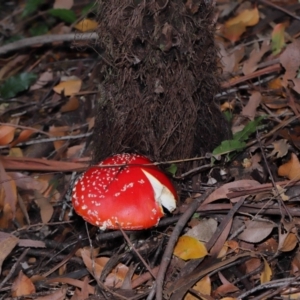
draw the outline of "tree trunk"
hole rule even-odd
[[[102,58],[99,69],[102,82],[101,86],[102,90],[96,117],[94,143],[94,162],[97,162],[114,153],[133,152],[144,154],[157,161],[164,161],[194,157],[210,151],[222,141],[230,136],[229,128],[214,100],[214,96],[219,90],[219,75],[217,49],[214,40],[213,7],[209,1],[201,0],[117,0],[103,1],[99,0],[98,4],[99,10],[99,43],[102,53]]]

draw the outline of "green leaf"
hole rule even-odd
[[[256,132],[258,126],[264,118],[263,116],[256,118],[252,121],[251,121],[240,131],[234,134],[233,139],[239,141],[244,141],[248,139],[250,135]]]
[[[9,78],[0,86],[0,96],[5,99],[11,98],[17,95],[17,93],[21,92],[28,89],[33,82],[37,79],[37,75],[32,73],[22,73],[17,75],[16,75]]]
[[[272,54],[275,55],[279,54],[285,46],[285,38],[284,36],[286,24],[284,23],[278,23],[274,28],[272,33],[271,44]]]
[[[217,147],[213,150],[212,154],[215,155],[220,155],[227,154],[234,151],[240,151],[246,147],[246,143],[244,141],[232,140],[225,140]]]
[[[89,4],[83,8],[81,12],[81,16],[85,16],[89,13],[94,11],[96,7],[95,3],[90,3],[92,4]]]
[[[53,16],[58,18],[67,23],[71,23],[75,22],[77,18],[76,17],[75,13],[71,10],[67,9],[51,9],[47,12],[49,12],[49,14]]]
[[[22,13],[22,16],[23,18],[28,16],[37,11],[39,7],[44,1],[45,0],[29,0],[25,2],[27,3],[26,4]]]
[[[172,164],[165,170],[173,176],[175,176],[175,175],[177,171],[177,165],[176,164]]]
[[[230,123],[232,121],[233,117],[233,112],[230,110],[225,110],[227,111],[223,112],[223,114],[227,122]]]
[[[29,29],[30,34],[33,36],[37,36],[46,34],[49,30],[46,24],[39,23],[33,26],[33,27]]]

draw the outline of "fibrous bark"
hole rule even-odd
[[[219,77],[217,49],[214,40],[213,8],[209,1],[184,0],[98,0],[99,46],[102,51],[102,59],[98,69],[101,79],[101,93],[96,119],[94,140],[95,144],[94,162],[98,162],[111,154],[125,152],[135,152],[146,155],[158,161],[162,161],[192,157],[211,150],[230,135],[228,126],[214,100],[214,96],[219,90]]]

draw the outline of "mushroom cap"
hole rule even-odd
[[[137,154],[132,154],[124,153],[112,156],[102,161],[99,165],[91,167],[77,179],[73,189],[72,200],[73,206],[77,214],[90,223],[97,226],[101,226],[102,229],[118,229],[135,230],[149,228],[155,226],[164,214],[162,205],[169,211],[173,211],[176,207],[177,194],[175,189],[168,177],[155,165],[144,165],[153,163],[147,158]],[[122,166],[111,167],[114,165],[124,165]],[[107,167],[102,167],[106,165],[110,165]]]

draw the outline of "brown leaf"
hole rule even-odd
[[[237,237],[240,239],[247,242],[252,243],[258,243],[269,236],[275,226],[272,222],[253,220],[245,222],[246,226],[246,229]]]
[[[63,105],[60,109],[60,110],[62,113],[67,112],[73,111],[79,108],[79,101],[77,97],[75,96],[71,96],[68,100],[66,104]]]
[[[252,51],[249,56],[249,59],[244,62],[242,70],[244,74],[245,75],[253,73],[257,69],[257,65],[260,61],[265,53],[270,50],[270,44],[268,40],[265,40],[262,44],[261,48],[260,49],[258,43],[255,45],[253,50]]]
[[[81,253],[84,263],[89,272],[98,278],[100,278],[100,276],[106,263],[109,261],[109,257],[99,257],[94,259],[94,263],[90,257],[90,252],[84,249],[83,249]],[[119,287],[121,287],[128,271],[128,267],[122,264],[118,264],[106,278],[104,283],[108,286]]]
[[[30,87],[30,91],[36,90],[41,88],[47,84],[51,81],[53,80],[53,74],[52,70],[48,70],[40,74],[40,75],[37,81]]]
[[[39,180],[36,179],[31,176],[24,175],[23,173],[19,172],[7,172],[7,173],[15,182],[17,187],[22,189],[25,190],[36,190],[42,193],[48,186],[48,182],[43,181]]]
[[[0,146],[7,145],[12,142],[14,138],[14,134],[16,129],[17,128],[12,126],[6,125],[0,125]]]
[[[15,216],[15,213],[17,201],[17,193],[15,181],[10,178],[7,174],[4,168],[2,163],[2,159],[0,159],[0,177],[1,189],[3,189],[4,194],[0,195],[4,197],[3,199],[0,199],[0,204],[3,204],[4,207],[7,206],[7,212],[9,207],[10,209],[12,214],[10,219],[13,220]]]
[[[50,203],[48,199],[46,198],[41,194],[37,191],[34,191],[35,199],[36,204],[37,204],[40,209],[41,218],[43,223],[45,223],[45,224],[49,222],[52,216],[54,211],[53,207]]]
[[[221,62],[223,67],[223,73],[226,75],[228,72],[229,74],[238,70],[238,67],[239,63],[244,56],[245,49],[243,45],[236,47],[234,51],[230,52],[227,51],[223,43],[219,43],[220,51]]]
[[[293,233],[288,233],[284,234],[280,234],[279,239],[279,245],[278,250],[283,252],[287,252],[291,251],[297,246],[298,242],[297,236]]]
[[[21,143],[26,141],[37,131],[33,129],[32,130],[30,129],[24,129],[26,130],[22,130],[20,134],[15,140],[10,143],[10,146],[13,147],[19,143]]]
[[[239,288],[234,285],[227,280],[223,275],[221,272],[218,272],[219,277],[221,282],[222,282],[222,286],[221,284],[216,290],[214,290],[213,294],[215,297],[213,298],[217,298],[221,296],[239,291]]]
[[[282,65],[285,69],[285,73],[283,76],[282,80],[282,84],[285,88],[288,84],[288,80],[293,80],[296,76],[297,73],[300,66],[300,50],[299,52],[300,46],[300,40],[295,39],[291,44],[289,44],[279,58]]]
[[[23,273],[21,269],[18,276],[14,281],[11,288],[13,298],[14,297],[18,297],[26,295],[31,295],[29,294],[35,293],[35,287],[31,280],[25,275]]]
[[[12,235],[7,234],[2,232],[0,232],[0,274],[2,273],[1,271],[3,262],[17,244],[19,239],[16,237]]]
[[[85,300],[87,299],[89,295],[88,288],[88,277],[85,277],[83,281],[83,286],[81,291],[77,289],[76,289],[74,294],[71,299],[72,300]]]
[[[62,287],[51,294],[44,296],[39,296],[34,300],[64,300],[66,295],[67,289],[68,291],[67,287]]]
[[[253,120],[256,115],[256,111],[262,100],[262,96],[260,92],[256,91],[252,91],[251,94],[251,95],[247,104],[243,109],[241,113],[244,116],[250,119],[251,120]]]
[[[230,189],[237,188],[245,189],[260,185],[260,183],[254,180],[240,180],[236,181],[225,184],[216,190],[211,193],[208,197],[201,205],[201,206],[212,202],[220,199],[224,199],[228,198],[227,195],[230,191]],[[237,201],[241,198],[235,198],[231,199],[231,202],[239,202]]]
[[[272,156],[276,156],[276,158],[280,158],[286,155],[288,151],[289,146],[286,139],[282,139],[274,142],[272,144],[274,148],[270,154],[269,156],[272,157]]]
[[[196,238],[196,239],[201,241],[204,242],[208,242],[213,235],[214,233],[217,229],[218,224],[216,220],[212,218],[208,218],[210,219],[201,219],[196,226],[193,227],[186,232],[185,235]]]

